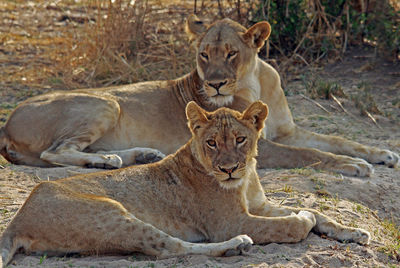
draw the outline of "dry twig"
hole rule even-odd
[[[323,110],[324,111],[329,114],[331,114],[329,111],[316,101],[311,99],[306,96],[302,94],[300,94],[300,96],[309,101],[313,103]]]

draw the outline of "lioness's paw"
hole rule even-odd
[[[365,230],[359,228],[355,228],[355,229],[352,234],[352,241],[362,245],[368,245],[370,242],[370,238],[371,236],[369,232]]]
[[[314,214],[308,211],[302,211],[304,210],[300,211],[297,215],[301,217],[306,219],[312,223],[312,226],[315,226],[316,224],[316,219]]]
[[[135,161],[136,164],[145,164],[150,163],[157,162],[164,158],[165,156],[164,154],[157,150],[149,148],[143,148],[140,153],[136,156]]]
[[[366,161],[362,159],[358,158],[354,158],[346,156],[340,156],[338,163],[333,168],[334,171],[350,176],[368,177],[374,173],[374,169],[373,166]]]
[[[399,165],[400,159],[399,155],[389,150],[382,150],[378,153],[374,154],[371,160],[371,162],[375,163],[376,164],[382,164],[386,165],[391,168],[397,167]]]
[[[122,159],[117,155],[113,154],[110,154],[106,155],[101,155],[101,160],[90,163],[87,164],[86,167],[91,168],[110,169],[114,169],[121,168],[122,166]]]
[[[227,250],[223,255],[227,257],[239,255],[250,250],[251,246],[253,243],[252,239],[249,236],[245,235],[239,235],[230,240],[231,241],[233,241],[236,245],[230,249]]]

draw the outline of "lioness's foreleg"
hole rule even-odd
[[[137,164],[144,164],[156,162],[164,158],[165,156],[163,153],[155,149],[149,148],[136,147],[134,148],[124,150],[108,151],[98,151],[95,153],[102,154],[110,154],[117,155],[122,159],[123,165],[123,166],[127,166]]]
[[[302,211],[306,211],[311,213],[315,216],[316,220],[316,224],[313,229],[315,232],[323,234],[340,241],[354,242],[365,245],[365,244],[369,244],[370,237],[370,233],[360,228],[348,227],[338,223],[327,216],[322,214],[316,210],[307,208],[296,208],[284,206],[275,206],[266,201],[264,205],[258,209],[253,211],[251,211],[257,215],[267,217],[279,217],[291,215],[298,213]]]
[[[373,164],[384,164],[390,167],[394,167],[398,165],[400,159],[399,155],[389,150],[381,149],[376,147],[368,146],[336,136],[319,134],[308,131],[297,126],[295,126],[291,134],[283,137],[279,137],[274,141],[284,144],[303,147],[314,148],[327,152],[354,157],[362,158]]]
[[[370,176],[373,172],[373,166],[362,159],[349,157],[342,155],[336,155],[332,153],[320,151],[320,150],[311,148],[297,147],[276,143],[265,139],[260,139],[258,143],[258,157],[257,159],[258,167],[263,168],[288,168],[309,167],[328,170],[352,176]]]
[[[106,154],[88,153],[79,151],[73,148],[65,148],[55,151],[47,150],[43,152],[40,156],[40,158],[49,162],[58,164],[63,165],[68,165],[81,166],[93,168],[104,168],[108,169],[119,168],[122,166],[122,162],[121,158],[117,155],[113,154]]]

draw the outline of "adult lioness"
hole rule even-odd
[[[138,251],[161,257],[189,254],[205,254],[215,256],[226,254],[237,254],[252,243],[287,242],[297,242],[306,237],[311,229],[337,239],[369,244],[370,234],[362,229],[345,227],[314,210],[302,210],[288,207],[274,206],[267,201],[256,171],[257,142],[268,112],[267,106],[258,100],[241,113],[224,107],[208,114],[193,101],[187,105],[186,112],[193,138],[175,153],[154,164],[130,167],[118,170],[77,176],[52,182],[44,182],[37,186],[4,232],[0,242],[3,265],[7,265],[17,249],[22,247],[25,251],[57,254],[91,252],[101,253]],[[212,244],[193,244],[200,241],[206,241]]]
[[[300,128],[294,124],[277,72],[257,56],[258,51],[270,34],[270,25],[266,22],[261,22],[247,29],[228,19],[224,19],[209,26],[205,25],[194,16],[189,16],[187,29],[192,39],[196,40],[197,54],[197,69],[187,75],[174,81],[155,81],[101,89],[93,89],[64,92],[55,92],[32,98],[23,103],[13,112],[5,126],[0,129],[0,153],[12,163],[42,166],[51,166],[56,164],[104,167],[117,167],[156,160],[166,154],[172,153],[191,136],[185,125],[184,107],[189,101],[194,100],[207,110],[214,110],[220,106],[225,106],[241,110],[250,103],[259,99],[267,103],[270,108],[270,116],[263,134],[264,139],[259,142],[259,167],[283,167],[288,168],[311,165],[316,168],[332,170],[350,175],[368,176],[374,168],[360,157],[372,163],[383,163],[389,166],[395,166],[399,161],[399,155],[390,151],[362,145],[339,137],[315,134]],[[161,153],[154,150],[134,147],[144,147],[158,149]]]

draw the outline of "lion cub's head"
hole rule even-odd
[[[190,15],[187,21],[186,30],[191,40],[195,40],[197,54],[196,58],[197,62],[197,70],[200,77],[204,82],[204,89],[209,98],[210,102],[220,106],[224,106],[231,103],[236,90],[241,88],[239,86],[241,80],[248,80],[252,78],[247,76],[255,71],[256,65],[257,52],[263,45],[265,40],[269,37],[271,30],[269,23],[265,21],[256,24],[248,29],[233,21],[227,18],[216,22],[208,27],[194,15]]]
[[[249,173],[254,168],[255,162],[254,158],[257,154],[257,143],[260,133],[264,126],[264,122],[268,113],[268,109],[266,105],[260,101],[254,102],[242,113],[226,108],[221,108],[213,112],[207,112],[192,101],[186,106],[186,112],[189,127],[192,133],[191,150],[200,163],[213,175],[224,188],[232,188],[241,185]]]

